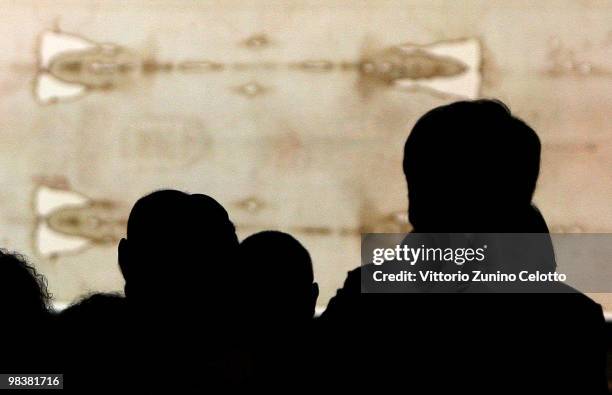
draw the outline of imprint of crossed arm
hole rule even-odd
[[[554,232],[610,232],[612,220],[607,210],[610,188],[601,181],[610,178],[611,138],[605,115],[611,99],[605,83],[611,78],[609,20],[601,10],[568,2],[566,8],[547,0],[518,10],[501,1],[492,1],[483,14],[476,1],[458,7],[449,1],[434,7],[418,1],[359,4],[344,7],[322,6],[311,8],[300,2],[272,12],[262,1],[247,9],[237,2],[187,3],[133,3],[126,5],[110,2],[90,10],[88,1],[47,3],[37,22],[28,22],[28,12],[44,3],[33,0],[26,5],[6,6],[9,23],[1,27],[0,44],[7,49],[0,61],[0,86],[7,93],[0,98],[1,121],[5,137],[0,145],[0,167],[13,170],[0,199],[16,212],[0,215],[0,225],[7,230],[7,243],[35,257],[59,301],[70,301],[86,290],[122,288],[116,262],[116,242],[122,237],[129,208],[140,195],[165,186],[213,195],[228,209],[242,237],[263,229],[281,229],[304,241],[313,256],[322,307],[342,283],[347,270],[359,265],[359,235],[364,232],[409,231],[405,185],[401,169],[402,144],[417,118],[432,107],[462,98],[499,97],[538,131],[543,143],[543,164],[536,200]],[[593,14],[584,30],[568,33],[566,26],[581,14]],[[39,174],[44,178],[59,175],[68,181],[62,185],[37,180]],[[20,204],[18,197],[32,194],[31,205]],[[14,158],[15,147],[20,147],[20,158]],[[287,19],[273,16],[287,11]],[[549,8],[564,10],[552,15]]]

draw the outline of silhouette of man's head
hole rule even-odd
[[[63,322],[64,326],[71,330],[87,336],[83,331],[95,331],[101,334],[105,331],[111,330],[116,330],[117,321],[124,313],[125,306],[125,301],[123,297],[117,294],[105,293],[97,293],[85,297],[63,310],[59,315],[59,319]]]
[[[12,254],[4,250],[0,250],[0,308],[4,317],[6,318],[4,326],[16,325],[20,325],[23,321],[30,322],[46,317],[50,300],[50,295],[47,289],[46,281],[43,276],[38,273],[33,266],[29,265],[23,256],[16,254]]]
[[[175,301],[180,300],[181,305],[187,307],[193,303],[201,303],[203,298],[218,296],[216,292],[222,292],[224,272],[229,270],[230,263],[234,260],[237,252],[238,242],[234,227],[225,209],[211,197],[200,194],[189,194],[174,190],[160,190],[143,197],[136,202],[129,216],[127,227],[127,238],[121,240],[119,247],[119,263],[126,282],[125,288],[126,296],[130,301],[139,304],[161,307],[167,302],[174,305]]]
[[[243,269],[243,276],[249,284],[252,312],[259,317],[264,317],[274,322],[304,322],[312,319],[319,291],[318,286],[314,281],[312,262],[309,253],[300,242],[288,234],[276,231],[265,231],[253,235],[243,240],[240,246],[240,258]]]
[[[520,225],[530,222],[524,217],[534,217],[530,206],[539,172],[541,145],[537,134],[525,123],[511,114],[510,110],[502,102],[491,100],[460,101],[433,109],[420,118],[413,128],[405,144],[403,167],[409,190],[409,219],[416,232],[492,232],[527,231]]]
[[[127,323],[127,310],[125,304],[125,298],[116,294],[97,293],[85,297],[60,312],[57,319],[61,329],[60,335],[65,339],[64,343],[70,345],[66,351],[93,359],[103,359],[103,355],[111,353],[113,358],[117,358],[115,346],[109,346],[125,335]]]

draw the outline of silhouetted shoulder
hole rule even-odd
[[[560,283],[555,283],[555,287],[557,287],[556,292],[562,294],[571,296],[572,305],[573,304],[577,311],[583,311],[584,314],[596,316],[600,318],[603,324],[605,320],[603,313],[603,309],[601,305],[583,293],[564,283],[558,282]]]
[[[321,315],[319,319],[320,323],[327,324],[335,323],[343,320],[359,312],[359,299],[361,292],[361,283],[362,267],[359,267],[348,272],[346,279],[342,287],[337,290],[336,295],[329,301],[325,310]]]

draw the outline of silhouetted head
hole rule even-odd
[[[114,332],[118,330],[117,325],[119,320],[125,313],[125,298],[118,294],[108,293],[97,293],[85,297],[60,312],[59,319],[62,323],[64,327],[68,327],[71,331],[83,334],[82,330],[93,331],[101,333],[110,329]]]
[[[18,254],[10,253],[4,250],[0,250],[0,308],[3,319],[2,322],[5,329],[12,325],[20,325],[25,322],[27,323],[46,318],[48,311],[48,306],[50,302],[50,295],[47,289],[46,281],[44,277],[36,271],[34,267],[29,264],[24,257]]]
[[[124,297],[118,294],[96,293],[82,298],[59,313],[57,318],[63,343],[68,348],[64,351],[79,356],[80,364],[84,360],[90,361],[103,359],[111,353],[115,359],[118,353],[117,347],[119,340],[123,340],[129,327],[127,320],[127,309]]]
[[[119,263],[126,282],[125,291],[128,301],[155,307],[172,307],[175,311],[180,307],[174,302],[179,301],[181,307],[189,308],[195,304],[201,304],[204,298],[217,297],[224,292],[227,279],[225,276],[237,253],[238,243],[234,227],[225,209],[211,197],[199,194],[189,194],[174,190],[160,190],[143,197],[136,202],[129,216],[127,227],[127,238],[120,241],[119,249]]]
[[[300,242],[288,234],[276,231],[265,231],[253,235],[243,240],[240,246],[240,259],[243,270],[243,275],[247,282],[249,291],[248,302],[252,309],[251,313],[263,320],[269,320],[273,322],[304,322],[312,319],[319,291],[318,286],[314,281],[312,262],[308,252]]]
[[[535,132],[521,120],[513,116],[508,108],[501,102],[492,100],[475,100],[458,102],[436,108],[423,115],[415,125],[405,145],[403,167],[408,185],[409,197],[409,219],[416,232],[520,232],[531,231],[525,227],[535,216],[530,206],[539,172],[541,144]]]
[[[24,372],[51,371],[55,368],[55,362],[50,356],[53,351],[54,342],[46,342],[46,338],[52,338],[54,334],[54,328],[51,324],[49,311],[50,295],[47,289],[45,278],[19,254],[10,253],[4,250],[0,250],[0,337],[2,341],[2,350],[0,354],[0,372]]]
[[[128,321],[129,316],[125,298],[118,294],[108,293],[96,293],[84,297],[60,312],[57,317],[59,353],[59,357],[62,362],[62,371],[71,375],[71,388],[83,388],[81,392],[86,393],[85,387],[90,388],[92,383],[97,383],[97,389],[116,388],[124,386],[130,382],[126,380],[128,373],[134,374],[133,366],[136,366],[130,346],[134,341],[132,322]]]

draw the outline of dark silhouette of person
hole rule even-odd
[[[61,350],[60,354],[65,381],[64,389],[73,392],[81,391],[86,392],[96,389],[96,391],[118,389],[130,385],[129,372],[130,367],[124,363],[122,356],[128,344],[123,328],[128,324],[127,308],[125,298],[119,294],[105,293],[96,293],[82,298],[57,314],[56,321],[57,333],[61,343]]]
[[[585,296],[559,284],[564,292],[542,293],[456,293],[362,294],[360,277],[371,265],[366,265],[349,273],[344,285],[330,302],[320,320],[322,340],[328,350],[323,371],[331,372],[325,377],[344,389],[372,389],[382,393],[400,390],[417,393],[494,393],[498,392],[599,394],[607,392],[604,329],[605,323],[601,307]],[[415,232],[444,233],[548,233],[547,225],[532,201],[539,172],[541,146],[538,136],[527,124],[515,117],[503,103],[493,100],[460,101],[436,108],[423,115],[414,126],[405,144],[403,166],[408,186],[409,218]]]
[[[40,370],[50,373],[58,373],[52,360],[51,322],[50,318],[49,307],[51,296],[47,288],[46,280],[33,266],[29,264],[24,256],[4,250],[0,250],[0,336],[2,340],[2,350],[0,354],[0,372],[7,373],[35,373]]]
[[[271,389],[290,388],[298,385],[303,389],[311,380],[313,357],[313,343],[312,322],[319,290],[314,278],[312,262],[310,255],[304,246],[289,234],[276,231],[264,231],[250,236],[241,242],[239,249],[240,267],[248,297],[244,315],[248,321],[248,334],[247,349],[252,357],[252,367],[250,386]]]
[[[259,317],[265,326],[274,321],[274,325],[302,325],[311,321],[314,315],[316,303],[319,292],[318,284],[314,280],[313,268],[310,255],[304,246],[292,236],[286,233],[275,231],[263,231],[250,236],[242,241],[239,248],[241,267],[251,289],[249,293],[254,297],[250,300],[252,307],[250,311],[255,317]]]
[[[189,194],[174,190],[160,190],[143,197],[136,202],[128,218],[127,235],[119,244],[119,264],[125,280],[125,295],[131,320],[126,329],[132,341],[130,354],[136,359],[132,365],[142,367],[143,376],[134,380],[142,384],[149,383],[155,388],[209,389],[215,385],[229,385],[238,380],[227,359],[240,329],[236,325],[236,304],[241,293],[239,286],[233,279],[238,242],[234,227],[225,209],[211,197],[200,194]]]

